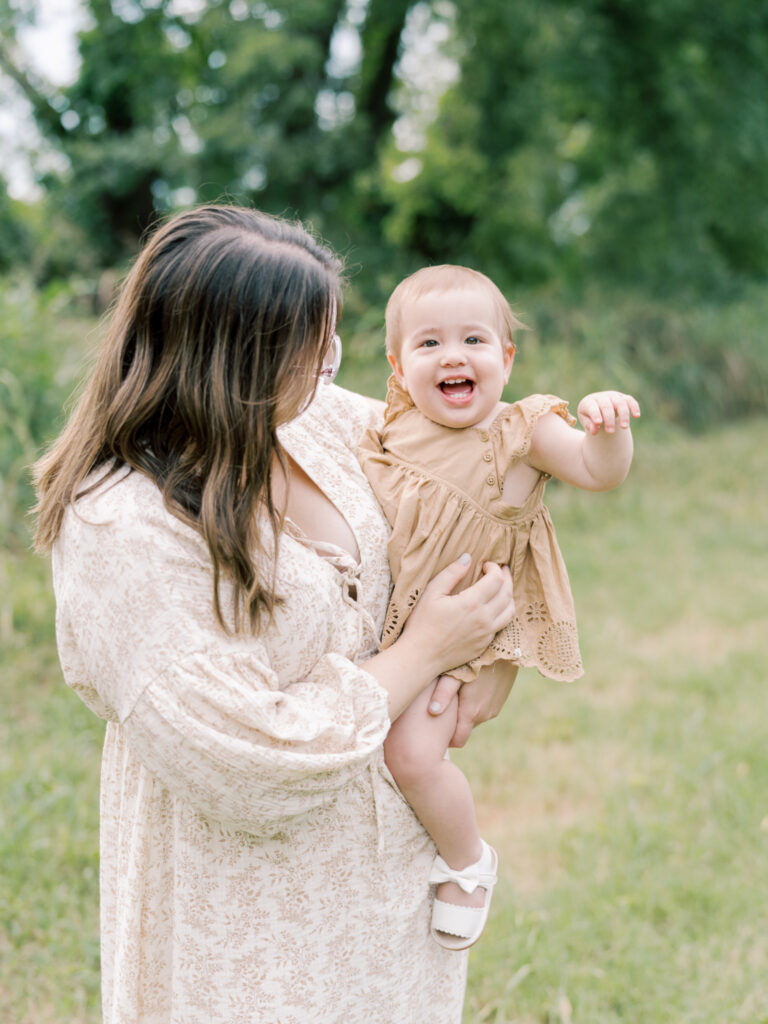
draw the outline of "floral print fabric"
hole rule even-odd
[[[101,911],[104,1024],[428,1024],[459,1024],[467,957],[443,950],[429,938],[429,873],[435,849],[383,765],[382,742],[389,726],[386,693],[359,663],[375,652],[391,587],[386,555],[388,527],[355,458],[358,439],[373,418],[368,402],[335,386],[321,389],[308,411],[280,430],[282,444],[345,516],[358,542],[360,563],[344,551],[314,544],[289,524],[279,540],[277,588],[285,601],[257,636],[224,632],[215,621],[212,604],[212,570],[202,538],[166,511],[158,487],[138,473],[121,473],[70,508],[53,554],[58,646],[65,680],[95,713],[107,720],[101,784]]]

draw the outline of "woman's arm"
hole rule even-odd
[[[498,568],[459,596],[450,592],[469,566],[450,567],[424,591],[411,624],[394,647],[360,666],[338,653],[326,652],[300,679],[281,685],[262,639],[247,633],[224,633],[213,616],[211,570],[202,540],[167,513],[154,486],[137,478],[112,488],[112,504],[98,526],[70,513],[55,551],[58,642],[65,680],[95,712],[122,726],[129,748],[160,785],[202,814],[230,827],[261,835],[274,834],[294,819],[329,804],[343,787],[365,770],[382,744],[392,718],[439,672],[478,653],[513,612],[504,593],[512,591]]]
[[[618,486],[626,476],[632,460],[633,448],[630,419],[641,415],[639,405],[632,396],[613,391],[592,393],[582,399],[578,407],[578,418],[584,428],[583,433],[568,426],[560,416],[549,412],[539,420],[534,431],[527,461],[534,468],[585,490],[604,491]]]
[[[374,413],[378,420],[383,419],[386,408],[386,403],[382,400],[367,396],[363,396],[369,407]]]
[[[96,713],[120,726],[135,757],[153,775],[158,784],[202,814],[230,827],[261,835],[273,834],[293,819],[329,804],[343,787],[366,770],[390,727],[386,692],[371,674],[339,653],[328,652],[290,684],[279,679],[267,645],[251,633],[224,633],[213,615],[211,569],[203,541],[164,511],[159,493],[150,501],[137,492],[157,489],[135,482],[113,487],[114,502],[97,525],[70,512],[54,551],[58,644],[65,680]]]

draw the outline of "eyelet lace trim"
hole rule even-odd
[[[463,679],[474,678],[480,668],[504,659],[520,666],[535,667],[545,676],[553,679],[572,680],[582,675],[583,668],[579,650],[576,624],[566,620],[552,621],[544,601],[534,600],[524,606],[508,625],[497,634],[482,655],[460,668],[456,674]],[[415,588],[403,604],[390,603],[382,636],[382,648],[389,646],[396,640],[421,593],[421,588]]]
[[[403,628],[407,619],[422,593],[422,588],[416,587],[409,594],[405,603],[405,607],[401,610],[395,602],[391,600],[382,632],[381,649],[389,646],[396,640]]]
[[[571,676],[575,670],[580,674],[582,670],[582,663],[579,654],[577,631],[575,626],[572,622],[564,621],[559,621],[551,623],[539,637],[537,643],[537,662],[545,670],[545,674],[558,677],[564,677]]]

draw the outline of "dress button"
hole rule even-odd
[[[489,486],[494,486],[496,482],[495,476],[491,475],[487,477],[487,481],[486,481]]]
[[[480,434],[481,441],[486,442],[488,442],[489,438],[489,436],[488,432],[484,431]]]
[[[483,457],[484,461],[488,462],[492,462],[492,452],[488,451],[484,453]]]
[[[522,657],[522,652],[521,648],[518,647],[513,650],[513,657],[518,659]]]

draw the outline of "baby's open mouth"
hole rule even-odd
[[[471,397],[474,389],[474,381],[464,378],[452,378],[441,382],[439,385],[440,389],[445,396],[454,399]]]

